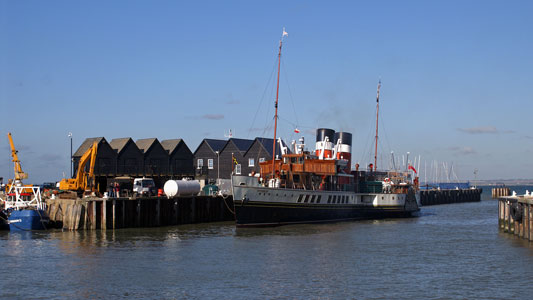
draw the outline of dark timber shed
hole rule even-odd
[[[231,179],[231,173],[235,167],[235,175],[247,175],[247,164],[245,164],[244,153],[249,149],[253,142],[253,140],[233,138],[230,138],[224,147],[220,152],[220,178],[227,179]]]
[[[119,138],[117,139],[113,139],[110,143],[111,147],[116,151],[117,155],[117,176],[131,176],[133,177],[142,175],[143,163],[143,153],[137,146],[134,141],[130,138]]]
[[[256,173],[260,172],[259,163],[263,161],[267,161],[272,159],[273,139],[269,138],[257,137],[244,155],[244,159],[243,163],[247,167],[243,167],[243,171],[246,171],[245,176],[253,171]],[[276,155],[281,158],[281,151],[280,147],[279,142],[276,142]],[[284,147],[288,146],[282,141]]]
[[[194,157],[193,162],[194,169],[196,170],[196,177],[204,177],[208,182],[210,181],[214,182],[218,176],[219,165],[218,167],[219,156],[222,149],[223,149],[227,142],[226,140],[210,139],[204,139],[197,148],[193,154]],[[221,165],[220,167],[222,168],[222,161],[220,161]]]
[[[146,139],[140,139],[136,141],[136,145],[143,154],[144,159],[143,162],[143,175],[152,177],[157,176],[168,176],[168,165],[169,157],[168,153],[162,146],[156,138],[148,138]]]
[[[98,147],[94,171],[95,176],[115,176],[116,171],[116,167],[117,155],[110,145],[104,137],[96,137],[92,138],[88,138],[84,141],[73,155],[73,169],[74,175],[77,171],[80,159],[87,150],[92,146],[95,141],[98,143]],[[86,165],[86,171],[89,167],[89,164]]]
[[[170,139],[161,141],[161,145],[167,152],[169,156],[169,172],[171,177],[175,178],[190,177],[194,176],[193,154],[189,148],[186,144],[182,139]]]

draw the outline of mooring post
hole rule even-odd
[[[103,199],[102,202],[102,217],[101,226],[101,230],[106,230],[107,228],[107,203],[106,199]]]
[[[126,210],[126,206],[127,200],[123,199],[122,202],[122,217],[121,224],[122,224],[121,228],[125,228]]]
[[[159,197],[156,201],[156,208],[155,219],[156,217],[155,224],[157,226],[159,226],[161,222],[160,221],[160,208],[161,202]]]
[[[91,200],[90,202],[92,207],[91,209],[92,213],[91,220],[91,229],[96,230],[97,226],[96,228],[96,200]]]
[[[141,200],[139,199],[137,200],[136,215],[136,227],[140,227],[141,221]]]
[[[529,239],[529,206],[527,202],[527,201],[523,204],[524,208],[524,212],[523,225],[524,230],[523,231],[522,237],[525,239]]]
[[[500,229],[503,229],[503,216],[502,203],[501,199],[498,199],[498,225]]]
[[[225,199],[222,197],[218,197],[216,198],[220,200],[219,204],[220,202],[220,213],[219,215],[220,221],[224,221],[225,203],[224,205]]]
[[[193,224],[196,220],[196,199],[197,198],[193,197],[191,199],[191,222],[193,222]]]
[[[113,199],[112,204],[112,229],[115,229],[116,227],[116,201],[117,200]]]
[[[529,235],[528,237],[529,241],[533,241],[533,210],[532,203],[533,201],[530,200],[528,204],[529,210]]]
[[[81,210],[82,205],[80,203],[76,203],[75,205],[76,209],[75,221],[74,226],[74,230],[78,230],[79,229],[79,225],[81,220]]]
[[[178,215],[179,217],[178,212],[178,200],[176,199],[174,199],[173,212],[174,225],[175,225],[179,224]]]
[[[517,224],[518,229],[518,233],[517,233],[519,237],[524,237],[524,218],[521,218],[523,219],[519,222],[515,222],[519,224]],[[524,209],[522,206],[521,211],[522,209],[522,214],[524,213]]]
[[[510,215],[509,202],[506,200],[504,200],[504,212],[505,214],[504,219],[505,217],[504,226],[504,231],[509,233],[511,232],[510,225]]]

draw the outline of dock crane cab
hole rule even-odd
[[[80,194],[87,190],[94,191],[95,188],[94,183],[94,170],[97,152],[98,144],[97,142],[94,142],[92,146],[81,156],[75,178],[67,179],[65,178],[60,181],[59,186],[60,190],[76,191]],[[90,171],[86,172],[86,166],[90,161],[89,170]]]

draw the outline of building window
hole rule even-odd
[[[208,169],[213,169],[213,159],[208,159]]]
[[[200,169],[203,167],[203,159],[198,159],[197,162],[197,168]]]
[[[259,161],[260,163],[265,161],[265,158],[259,158]]]
[[[254,167],[255,165],[255,163],[254,158],[249,158],[249,167]]]
[[[235,167],[235,174],[240,175],[241,173],[241,165],[239,164],[238,163]]]

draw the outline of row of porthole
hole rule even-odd
[[[297,201],[299,203],[320,203],[321,201],[321,195],[308,195],[300,194]],[[342,195],[329,195],[328,198],[327,202],[328,204],[333,203],[344,204],[348,203],[350,196]],[[353,200],[353,196],[351,196],[352,198]]]
[[[341,195],[329,195],[328,198],[327,203],[330,204],[330,203],[335,204],[345,204],[349,202],[349,198],[351,197],[353,201],[353,196]],[[321,195],[308,195],[300,194],[297,201],[299,203],[321,203]],[[263,195],[267,195],[266,191]],[[268,193],[268,196],[270,196],[270,193]],[[277,193],[276,196],[280,196]],[[287,197],[286,193],[284,197]],[[261,195],[261,193],[258,194]],[[291,197],[293,196],[292,194]]]
[[[392,199],[393,200],[396,198],[393,196]],[[384,196],[382,196],[382,199],[384,199]],[[399,197],[399,199],[400,199],[400,198]]]

